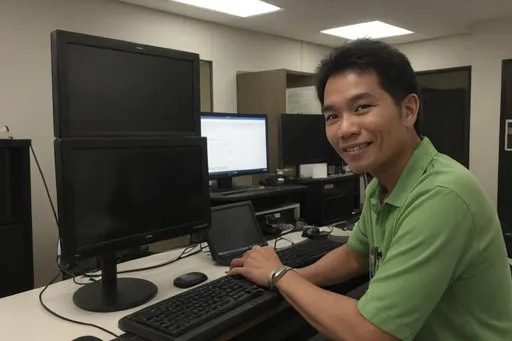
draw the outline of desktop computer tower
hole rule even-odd
[[[0,139],[0,265],[3,270],[2,282],[0,280],[0,298],[33,289],[34,285],[31,204],[30,163],[30,156],[29,152],[30,140],[20,140]]]

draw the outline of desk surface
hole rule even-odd
[[[144,278],[152,281],[158,288],[158,294],[153,300],[144,305],[133,309],[110,313],[93,313],[81,310],[74,305],[72,301],[73,293],[80,287],[71,280],[63,281],[50,286],[43,295],[43,300],[47,306],[55,312],[68,318],[98,325],[120,335],[124,333],[117,327],[119,319],[146,306],[174,295],[188,289],[180,289],[173,286],[173,279],[181,274],[194,271],[200,271],[206,274],[211,281],[224,275],[227,267],[215,265],[209,255],[203,252],[178,261],[170,265],[148,271],[131,274],[122,275],[118,277],[131,277]],[[95,328],[65,322],[50,315],[40,305],[38,297],[42,287],[16,295],[0,299],[0,339],[7,340],[69,341],[81,336],[88,335],[96,336],[103,340],[112,340],[113,337]],[[179,249],[120,264],[117,270],[125,270],[159,264],[175,258],[181,253],[183,249]],[[299,232],[285,236],[295,242],[302,240]],[[341,236],[350,234],[349,233],[335,228],[333,235]],[[277,244],[278,248],[289,246],[289,242],[281,239]],[[274,245],[273,241],[268,244]]]

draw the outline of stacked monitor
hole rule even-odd
[[[200,136],[198,74],[199,58],[196,54],[69,32],[55,31],[52,35],[52,65],[54,108],[55,153],[60,237],[63,263],[70,264],[84,258],[102,257],[102,280],[82,287],[74,293],[73,300],[78,307],[91,311],[116,311],[135,307],[152,299],[157,293],[156,285],[146,280],[135,278],[116,278],[116,251],[202,231],[210,227],[210,205],[208,182],[206,139]]]
[[[232,177],[236,176],[267,173],[269,168],[268,143],[268,120],[267,115],[257,114],[251,114],[201,113],[201,135],[207,138],[208,152],[208,170],[210,179],[217,179],[219,191],[232,189]]]
[[[200,134],[199,115],[199,58],[196,54],[110,39],[56,30],[52,35],[52,62],[54,117],[54,135],[59,138],[98,137],[143,137],[166,136],[177,134]]]

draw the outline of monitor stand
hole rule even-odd
[[[101,259],[102,267],[102,279],[90,284],[85,285],[76,291],[73,296],[73,301],[78,307],[87,311],[98,312],[112,312],[124,310],[136,307],[149,301],[156,296],[158,289],[152,282],[143,279],[133,278],[117,278],[117,257],[115,252],[104,253]]]
[[[211,192],[216,193],[225,193],[225,194],[238,192],[242,192],[250,189],[255,187],[253,186],[245,186],[233,185],[232,177],[224,177],[226,178],[221,178],[217,179],[217,187],[211,189]]]

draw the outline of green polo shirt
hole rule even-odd
[[[450,158],[438,152],[426,137],[421,143],[409,161],[396,186],[381,206],[380,199],[380,186],[376,179],[369,184],[361,218],[349,239],[348,244],[351,249],[369,259],[371,278],[368,290],[358,303],[359,312],[372,323],[401,340],[432,341],[472,340],[485,341],[499,341],[512,340],[512,280],[499,221],[496,213],[477,181],[468,170]]]

